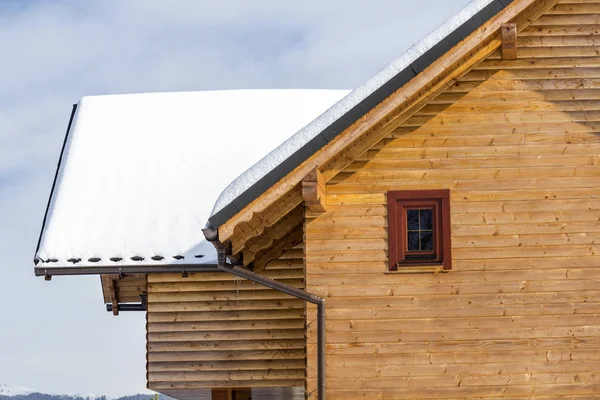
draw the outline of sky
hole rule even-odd
[[[33,256],[72,105],[85,95],[195,90],[297,88],[351,89],[361,84],[469,2],[465,0],[421,0],[325,1],[225,0],[92,0],[88,1],[0,0],[0,384],[24,386],[48,393],[98,393],[116,396],[145,391],[145,321],[143,313],[123,313],[117,318],[104,310],[99,277],[55,277],[49,283],[33,275]]]

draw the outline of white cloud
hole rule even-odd
[[[71,107],[83,95],[136,92],[244,88],[351,88],[357,86],[466,4],[467,0],[382,1],[307,1],[291,3],[271,0],[214,2],[187,0],[169,1],[113,0],[81,2],[42,1],[19,8],[0,4],[0,232],[0,379],[5,383],[32,387],[53,392],[97,392],[115,395],[140,391],[145,385],[144,319],[142,314],[124,314],[116,319],[103,310],[99,278],[55,278],[50,284],[33,276],[32,258]]]

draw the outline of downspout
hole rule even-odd
[[[206,239],[216,247],[218,254],[218,268],[223,271],[270,288],[316,305],[317,310],[317,391],[319,400],[326,400],[326,374],[325,351],[326,336],[325,327],[326,320],[325,313],[325,300],[319,296],[280,282],[274,280],[265,276],[258,274],[240,266],[230,264],[226,262],[227,252],[227,248],[217,240],[218,231],[211,229],[203,229]]]

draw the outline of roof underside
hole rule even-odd
[[[343,91],[311,90],[250,90],[241,91],[192,92],[86,97],[76,107],[65,142],[35,257],[37,263],[49,267],[109,266],[199,264],[216,262],[214,246],[204,240],[202,231],[214,201],[225,185],[257,161],[263,155],[308,123],[347,93]]]

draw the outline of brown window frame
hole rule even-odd
[[[395,271],[404,267],[441,265],[444,271],[452,270],[451,249],[450,216],[450,192],[447,188],[439,190],[423,190],[391,191],[387,193],[388,211],[388,247],[389,271]],[[408,231],[407,212],[411,209],[432,209],[433,245],[433,251],[408,251]]]

